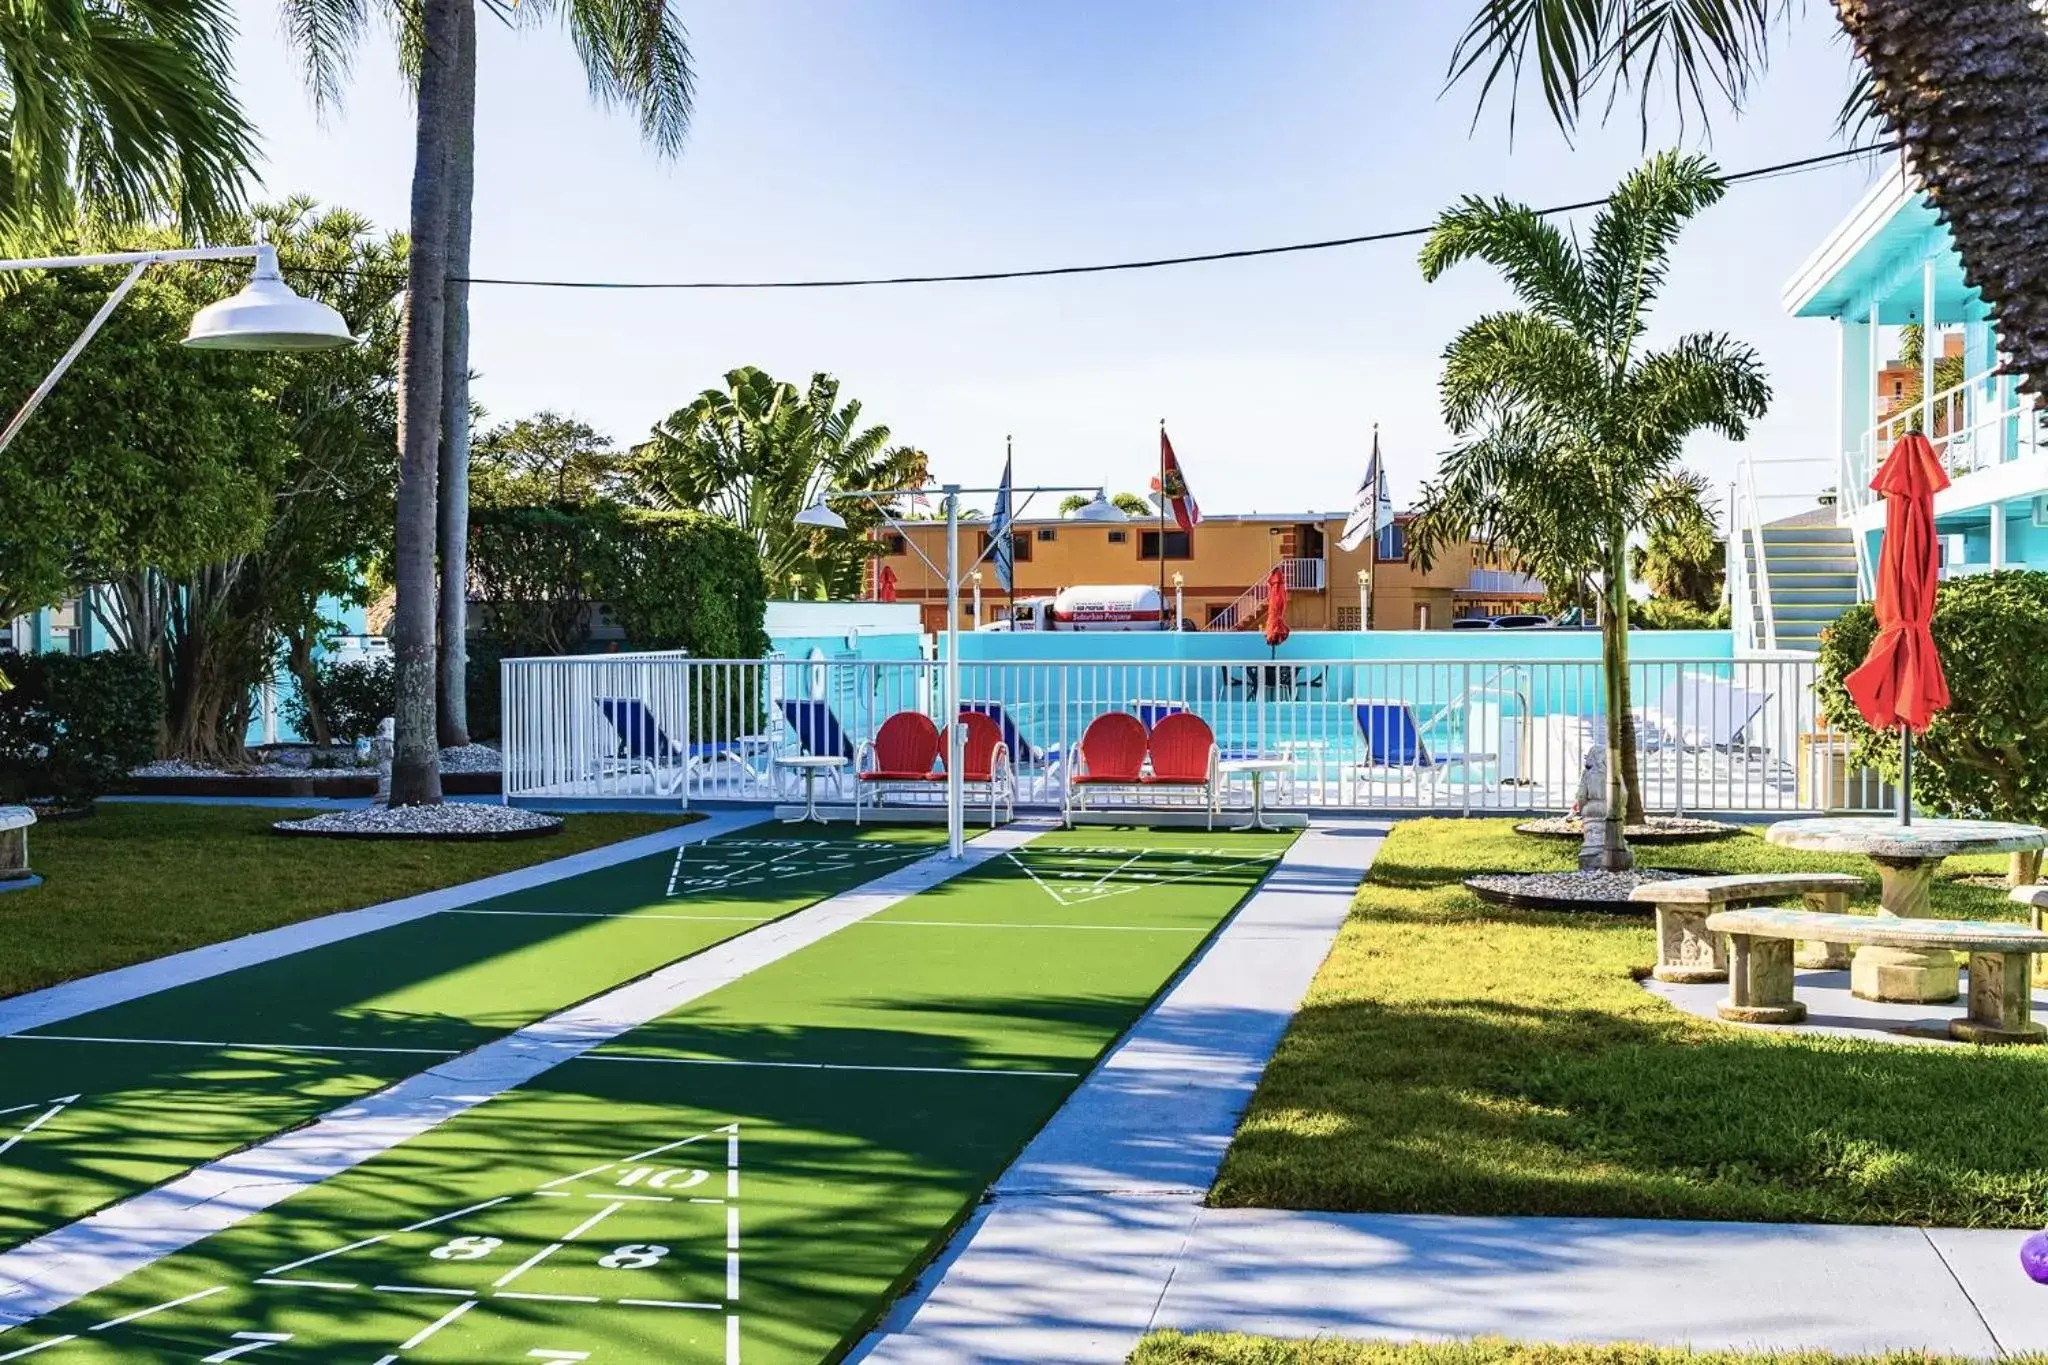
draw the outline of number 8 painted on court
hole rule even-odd
[[[429,1254],[432,1259],[448,1261],[470,1261],[484,1258],[503,1244],[500,1238],[485,1236],[462,1236],[432,1250]]]
[[[602,1268],[620,1270],[639,1270],[653,1267],[669,1254],[670,1248],[657,1244],[629,1244],[619,1247],[599,1260],[598,1265]]]

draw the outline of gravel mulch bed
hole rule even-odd
[[[443,773],[496,773],[502,770],[502,755],[497,748],[488,744],[474,743],[464,746],[443,748],[440,752],[440,766]]]
[[[1522,908],[1571,911],[1587,911],[1648,917],[1654,913],[1654,906],[1629,900],[1635,888],[1648,883],[1705,875],[1697,871],[1639,869],[1628,872],[1591,871],[1564,873],[1486,874],[1466,878],[1462,884],[1485,901]]]
[[[377,771],[375,763],[359,762],[353,750],[339,746],[324,750],[297,746],[251,751],[253,761],[247,766],[230,769],[206,766],[176,759],[157,760],[130,770],[130,777],[149,779],[292,778],[326,778],[368,775],[374,777]],[[502,755],[496,747],[484,743],[444,748],[439,752],[442,773],[483,774],[498,773],[502,767]]]
[[[1721,821],[1684,817],[1653,817],[1646,824],[1625,825],[1624,836],[1628,841],[1647,845],[1712,840],[1739,833],[1743,827]],[[1533,836],[1581,841],[1584,834],[1583,822],[1577,816],[1562,816],[1525,821],[1514,826],[1517,833]]]
[[[515,807],[467,803],[452,803],[433,806],[388,807],[376,806],[353,810],[331,812],[308,818],[279,821],[272,826],[277,833],[295,836],[354,839],[493,840],[539,837],[558,832],[564,823],[560,817]]]

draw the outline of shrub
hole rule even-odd
[[[153,758],[166,713],[161,682],[150,660],[135,653],[113,652],[81,656],[54,654],[0,656],[0,672],[13,686],[0,695],[0,795],[10,800],[53,797],[68,803],[87,803],[111,789],[129,770]]]
[[[388,657],[341,661],[322,660],[313,666],[318,702],[333,738],[348,743],[374,735],[381,721],[392,714],[395,697],[394,664]],[[302,683],[280,705],[285,722],[302,735],[310,731]]]
[[[1915,743],[1915,799],[1939,814],[1988,817],[2037,823],[2048,817],[2048,573],[2019,571],[1961,578],[1941,584],[1931,628],[1944,663],[1953,702]],[[1896,731],[1874,733],[1858,713],[1842,680],[1863,661],[1877,630],[1872,607],[1861,604],[1844,613],[1824,635],[1819,656],[1819,699],[1829,723],[1854,741],[1854,761],[1877,769],[1892,783],[1900,777],[1900,745]]]
[[[1725,603],[1709,610],[1683,600],[1654,597],[1631,605],[1630,615],[1632,628],[1655,630],[1702,630],[1727,629],[1731,623],[1730,609]]]

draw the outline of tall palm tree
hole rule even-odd
[[[1480,317],[1446,349],[1441,394],[1445,421],[1456,438],[1409,524],[1409,542],[1425,569],[1442,550],[1478,539],[1513,545],[1530,569],[1555,582],[1600,581],[1608,786],[1602,865],[1616,870],[1632,865],[1622,828],[1644,817],[1628,680],[1628,534],[1644,526],[1691,433],[1710,428],[1739,441],[1771,397],[1756,352],[1722,334],[1689,333],[1661,351],[1640,347],[1677,235],[1692,217],[1721,198],[1725,187],[1710,161],[1664,152],[1623,180],[1582,243],[1527,206],[1470,196],[1440,216],[1420,255],[1423,274],[1432,281],[1465,259],[1485,260],[1504,275],[1523,307]]]
[[[635,449],[629,483],[636,498],[658,508],[704,510],[736,523],[756,539],[771,595],[796,598],[845,598],[857,595],[872,544],[866,534],[885,520],[881,509],[849,501],[837,506],[849,525],[841,532],[798,526],[793,518],[828,489],[886,489],[922,487],[930,473],[927,456],[915,448],[892,444],[888,426],[861,426],[861,403],[841,400],[838,380],[816,373],[805,391],[749,365],[726,373],[724,388],[708,389],[655,427],[649,441]]]
[[[1833,0],[1835,15],[1863,64],[1842,120],[1849,125],[1872,113],[1899,138],[1915,173],[1947,223],[1971,285],[1980,290],[2025,391],[2048,397],[2048,105],[2048,25],[2034,0]],[[1451,58],[1451,77],[1481,79],[1481,104],[1505,76],[1511,103],[1525,68],[1533,67],[1550,115],[1569,132],[1594,102],[1607,109],[1632,89],[1646,106],[1654,88],[1667,83],[1681,112],[1707,117],[1715,97],[1738,111],[1753,81],[1763,73],[1772,45],[1807,9],[1782,0],[1484,0]]]
[[[232,8],[223,0],[41,0],[0,5],[0,232],[25,235],[42,222],[71,223],[84,216],[123,224],[175,215],[189,232],[220,225],[240,209],[256,143],[232,89]]]
[[[466,741],[467,473],[469,458],[468,280],[474,184],[477,5],[516,28],[560,20],[579,54],[595,100],[632,108],[645,138],[663,155],[678,154],[689,125],[693,80],[686,34],[667,0],[379,0],[400,38],[401,56],[414,76],[418,102],[406,315],[400,364],[401,451],[393,626],[396,737],[391,792],[393,805],[440,801],[438,747]],[[285,0],[285,30],[304,61],[316,103],[337,100],[367,19],[366,0]]]

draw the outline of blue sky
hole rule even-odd
[[[1421,224],[1466,191],[1561,203],[1600,195],[1641,155],[1633,115],[1568,145],[1533,107],[1513,142],[1498,109],[1472,125],[1472,88],[1440,92],[1444,64],[1473,0],[1304,0],[1284,5],[1185,0],[995,4],[960,0],[679,0],[699,69],[696,123],[680,159],[658,161],[626,116],[593,107],[564,34],[482,23],[476,274],[596,278],[750,278],[941,271],[1095,261],[1319,238]],[[1143,487],[1162,416],[1206,511],[1347,507],[1377,420],[1398,501],[1409,500],[1445,442],[1434,391],[1440,350],[1462,324],[1508,297],[1484,266],[1469,265],[1431,286],[1420,281],[1412,241],[1266,260],[1049,281],[811,292],[615,293],[479,288],[474,295],[477,397],[500,419],[550,407],[579,415],[625,443],[742,362],[797,380],[823,368],[951,480],[992,482],[1013,434],[1020,481]],[[1833,341],[1825,324],[1782,315],[1779,288],[1874,176],[1862,163],[1738,187],[1683,239],[1656,333],[1723,329],[1759,347],[1778,395],[1747,445],[1759,457],[1825,455],[1832,444]],[[382,34],[363,51],[346,105],[317,118],[265,0],[240,0],[239,81],[265,141],[265,193],[305,192],[402,227],[411,169],[410,109]],[[1744,118],[1719,117],[1708,149],[1730,171],[1827,151],[1848,65],[1824,6],[1800,23]],[[1687,461],[1725,482],[1736,449],[1702,436]],[[1678,140],[1668,121],[1653,130],[1653,146]]]

